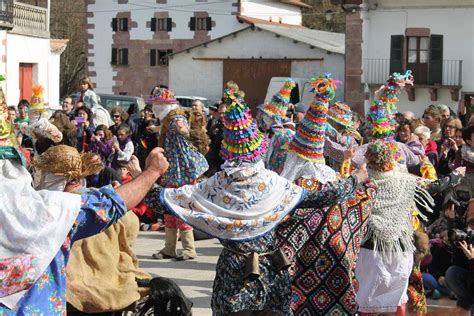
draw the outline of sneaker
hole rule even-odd
[[[140,226],[140,230],[143,231],[148,231],[150,229],[150,225],[148,224],[142,223]]]

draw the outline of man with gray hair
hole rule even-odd
[[[450,109],[447,105],[443,104],[436,105],[439,110],[441,114],[441,125],[443,125],[443,122],[448,119],[451,115],[451,113]]]

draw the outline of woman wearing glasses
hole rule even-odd
[[[109,129],[115,137],[116,135],[117,137],[117,132],[120,125],[125,124],[126,121],[128,117],[128,114],[122,108],[118,107],[114,107],[113,109],[112,107],[111,114],[112,120],[114,124],[109,127]]]
[[[457,118],[451,117],[446,119],[442,127],[442,139],[438,142],[439,156],[439,162],[437,168],[438,175],[446,175],[450,173],[454,168],[454,162],[456,155],[460,148],[459,136],[461,136],[460,138],[462,141],[462,133],[460,132],[462,128],[462,122]]]

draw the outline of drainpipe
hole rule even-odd
[[[47,0],[47,5],[46,22],[46,30],[49,34],[50,30],[50,14],[51,0]]]

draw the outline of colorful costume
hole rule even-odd
[[[292,89],[294,89],[296,84],[293,79],[287,79],[278,93],[273,96],[269,103],[265,104],[260,117],[262,126],[267,126],[271,121],[271,127],[273,131],[273,134],[270,140],[266,155],[265,162],[266,168],[280,174],[282,170],[287,157],[287,150],[286,148],[289,144],[295,133],[290,129],[284,127],[283,123],[285,122]]]
[[[146,289],[138,287],[136,279],[148,279],[152,277],[138,269],[138,261],[131,248],[138,235],[139,224],[136,215],[129,211],[118,222],[99,234],[75,242],[71,250],[66,272],[68,285],[67,298],[68,303],[78,310],[87,313],[95,313],[121,311],[132,305],[148,294]],[[59,145],[50,148],[33,162],[36,170],[41,170],[43,178],[40,184],[41,189],[64,191],[66,184],[71,181],[80,181],[89,175],[97,172],[102,166],[89,154],[80,154],[74,147]]]
[[[205,158],[190,142],[187,138],[189,133],[189,126],[184,111],[179,109],[170,111],[163,121],[163,129],[160,136],[159,145],[164,147],[165,155],[170,165],[167,171],[163,176],[161,181],[163,186],[169,188],[178,188],[187,184],[193,184],[206,172],[209,167]],[[177,258],[176,245],[180,232],[183,249],[182,257],[193,258],[197,256],[195,249],[192,227],[188,225],[172,215],[164,214],[165,226],[165,247],[160,252],[153,255],[154,259],[160,259],[168,257]],[[178,125],[182,125],[185,130],[186,136]]]
[[[10,199],[2,198],[1,219],[3,228],[1,234],[8,234],[1,237],[2,243],[0,252],[2,271],[9,271],[13,274],[0,276],[1,286],[0,315],[36,314],[53,315],[66,313],[66,265],[68,261],[72,243],[77,240],[97,234],[118,220],[126,211],[123,201],[110,186],[96,191],[84,190],[81,195],[59,192],[43,191],[35,192],[31,186],[31,178],[26,170],[15,161],[3,159],[1,182],[4,196],[22,196],[21,205]],[[19,273],[27,278],[13,277]],[[45,245],[38,249],[38,241]],[[35,245],[33,239],[37,241],[35,250],[30,246]],[[29,233],[20,235],[20,231]],[[22,227],[17,226],[22,223]],[[29,219],[26,223],[25,218]]]
[[[77,240],[97,234],[118,220],[126,211],[124,202],[110,186],[96,191],[83,190],[77,194],[49,191],[35,191],[32,186],[32,178],[25,167],[25,159],[15,147],[0,147],[0,181],[2,198],[0,200],[0,221],[2,225],[0,232],[0,315],[51,315],[66,314],[66,268],[72,243]],[[55,134],[43,131],[45,136],[55,139]],[[11,132],[0,129],[0,138]]]
[[[309,194],[301,188],[265,168],[261,160],[267,145],[265,138],[258,130],[245,103],[241,100],[237,85],[229,82],[225,91],[225,96],[228,106],[225,118],[224,140],[221,154],[226,161],[223,171],[217,173],[212,177],[196,185],[188,185],[178,189],[166,189],[162,191],[161,198],[167,209],[185,221],[209,234],[219,238],[224,247],[217,264],[213,295],[211,304],[215,315],[225,315],[231,312],[246,311],[250,310],[289,314],[290,292],[290,281],[286,267],[290,264],[284,254],[276,247],[274,239],[274,230],[294,209],[300,202],[304,205],[315,203],[324,205],[328,201],[340,200],[352,195],[357,184],[355,176],[334,184],[329,184],[323,191]],[[305,200],[301,201],[306,193]]]
[[[175,110],[179,108],[179,103],[176,99],[173,92],[170,90],[161,86],[156,86],[151,90],[151,95],[147,98],[147,102],[151,103],[153,105],[152,108],[154,114],[158,119],[163,120],[166,116],[171,110]]]
[[[354,269],[360,247],[360,243],[367,219],[373,205],[372,200],[375,189],[371,184],[357,190],[354,196],[344,201],[333,199],[326,200],[324,204],[314,204],[304,208],[298,208],[292,218],[281,224],[277,231],[278,244],[289,256],[294,257],[294,263],[290,269],[292,295],[291,307],[295,315],[354,315],[358,309],[355,299],[355,286]],[[300,186],[315,193],[324,190],[336,180],[335,171],[324,165],[323,148],[327,115],[327,104],[334,88],[324,89],[331,84],[332,79],[323,77],[313,80],[316,96],[301,124],[298,128],[294,140],[290,145],[291,150],[283,174]],[[299,157],[292,165],[290,157]],[[313,136],[313,143],[307,135]]]

